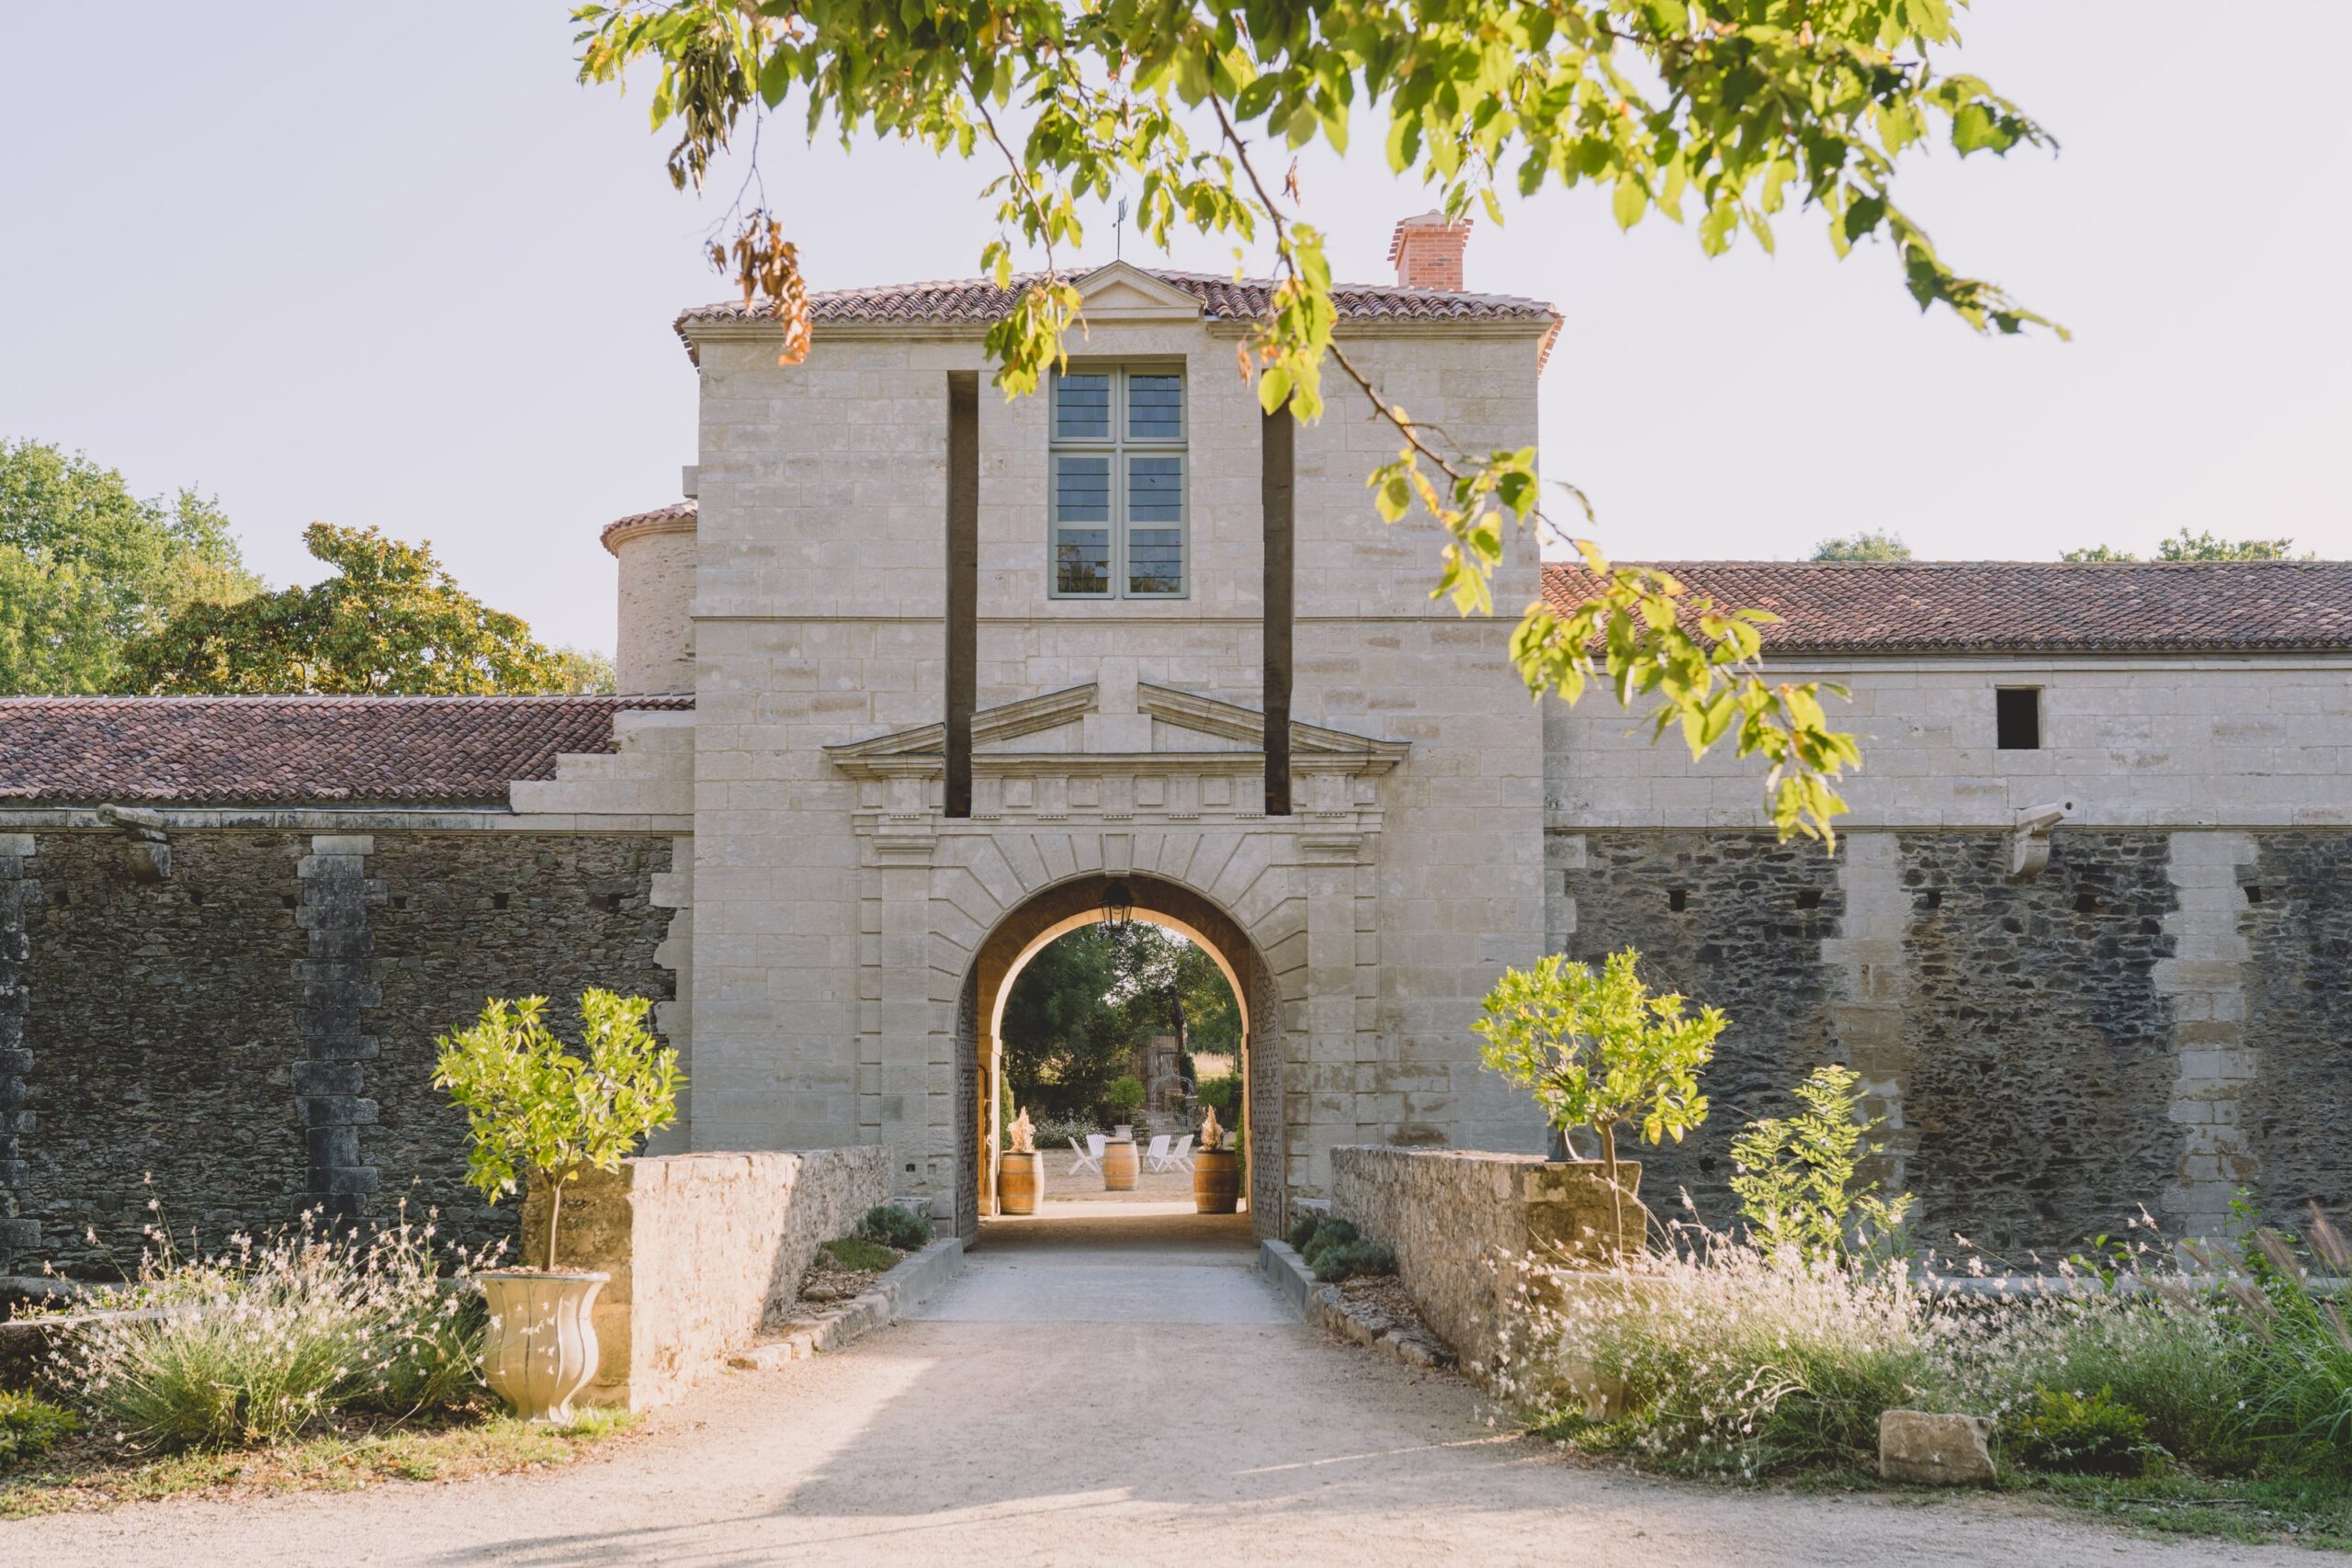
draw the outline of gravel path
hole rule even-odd
[[[775,1372],[727,1374],[656,1417],[609,1459],[538,1475],[244,1503],[165,1503],[0,1526],[0,1562],[9,1564],[503,1563],[550,1568],[614,1564],[1064,1564],[1328,1563],[1366,1568],[1453,1561],[1565,1568],[1702,1568],[1713,1564],[2303,1563],[2318,1561],[2296,1548],[2154,1543],[1990,1499],[1808,1498],[1666,1483],[1580,1467],[1485,1427],[1467,1385],[1328,1341],[1287,1317],[1251,1264],[1245,1234],[1216,1221],[1071,1210],[1031,1222],[995,1222],[965,1276],[922,1314],[838,1354]]]

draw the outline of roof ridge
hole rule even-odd
[[[622,706],[683,705],[692,703],[691,694],[533,693],[447,694],[35,694],[0,695],[0,706],[17,705],[71,706],[197,705],[367,705],[394,704],[405,705],[545,705],[602,704]]]
[[[1756,568],[1780,570],[1973,570],[1993,567],[2046,570],[2084,569],[2225,569],[2320,568],[2352,566],[2352,560],[2332,558],[2179,561],[2159,560],[2063,560],[1989,558],[1969,559],[1949,558],[1894,561],[1687,558],[1613,560],[1612,564],[1669,569]],[[1589,570],[1580,559],[1544,560],[1544,570]]]

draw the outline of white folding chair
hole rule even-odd
[[[1166,1170],[1191,1173],[1193,1168],[1192,1152],[1194,1142],[1194,1134],[1188,1134],[1179,1138],[1170,1150],[1161,1168]]]
[[[1144,1155],[1147,1169],[1156,1173],[1164,1173],[1170,1169],[1169,1155],[1171,1140],[1169,1134],[1154,1135]]]
[[[1083,1171],[1091,1170],[1098,1175],[1102,1174],[1101,1160],[1104,1151],[1106,1141],[1103,1134],[1094,1134],[1088,1135],[1083,1147],[1075,1136],[1069,1141],[1077,1160],[1066,1174],[1073,1177]]]

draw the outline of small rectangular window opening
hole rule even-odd
[[[2005,750],[2031,750],[2041,749],[2040,688],[2023,687],[1996,689],[1996,747]]]

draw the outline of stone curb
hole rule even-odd
[[[1259,1268],[1272,1282],[1303,1321],[1309,1316],[1308,1305],[1316,1288],[1311,1273],[1297,1252],[1283,1241],[1269,1238],[1261,1240]]]
[[[821,1353],[841,1349],[872,1330],[886,1326],[924,1302],[964,1269],[964,1245],[958,1237],[937,1238],[880,1276],[871,1289],[816,1317],[797,1321],[780,1337],[765,1339],[726,1357],[728,1367],[746,1371],[770,1370]]]
[[[1452,1369],[1458,1363],[1454,1352],[1424,1328],[1397,1325],[1384,1313],[1349,1299],[1337,1283],[1317,1285],[1309,1299],[1306,1320],[1311,1325],[1409,1366],[1423,1370]]]
[[[1306,1323],[1411,1366],[1426,1370],[1454,1367],[1457,1359],[1453,1350],[1427,1331],[1399,1326],[1382,1314],[1361,1315],[1338,1285],[1318,1284],[1298,1253],[1285,1243],[1269,1238],[1261,1242],[1260,1267]]]

